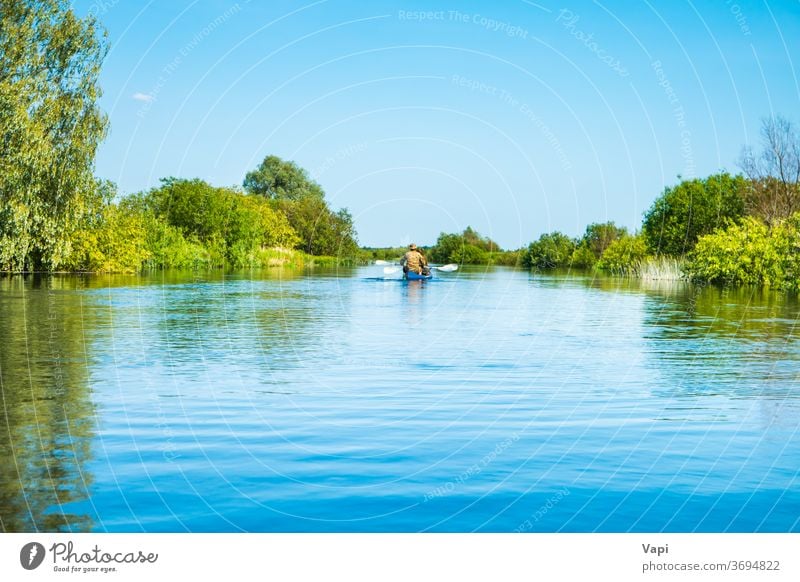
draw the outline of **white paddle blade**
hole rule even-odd
[[[388,265],[389,263],[388,261],[384,260],[375,260],[374,263],[376,265]]]
[[[447,264],[449,265],[445,265],[437,267],[436,268],[437,270],[445,272],[453,272],[457,270],[459,265],[455,264]]]
[[[395,273],[400,270],[400,267],[384,267],[383,271],[385,275],[386,274],[391,274]]]

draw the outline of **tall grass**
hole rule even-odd
[[[363,256],[320,256],[304,254],[305,266],[311,268],[352,267],[371,263],[372,261],[364,260]]]
[[[685,272],[686,262],[682,259],[660,256],[662,257],[647,257],[637,262],[633,267],[633,275],[646,280],[665,280],[674,281],[687,279]]]

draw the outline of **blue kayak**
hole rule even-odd
[[[406,280],[428,280],[432,278],[432,274],[424,275],[411,271],[410,271],[405,274]]]

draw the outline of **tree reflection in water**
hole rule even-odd
[[[3,343],[0,353],[0,390],[4,411],[0,419],[0,529],[6,532],[59,531],[88,531],[93,525],[89,515],[71,512],[69,504],[87,499],[92,476],[82,469],[91,458],[91,441],[94,435],[94,406],[90,397],[86,357],[83,340],[85,322],[82,317],[81,295],[71,291],[83,281],[77,278],[15,276],[0,278],[0,337]]]

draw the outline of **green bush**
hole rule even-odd
[[[537,241],[531,243],[527,249],[522,252],[522,266],[531,269],[548,269],[569,266],[576,247],[575,241],[567,236],[559,232],[553,232],[541,235]]]
[[[700,238],[692,254],[687,269],[693,280],[707,282],[727,284],[749,284],[793,290],[797,290],[800,279],[800,214],[795,214],[789,219],[778,223],[771,229],[762,221],[753,217],[747,217],[737,224]]]
[[[407,247],[390,247],[382,248],[362,247],[358,253],[358,262],[364,264],[372,263],[377,260],[390,261],[399,261],[403,254],[408,250]]]
[[[502,252],[498,244],[487,237],[483,237],[476,231],[469,226],[461,233],[441,233],[436,243],[429,251],[428,257],[431,262],[438,263],[479,264],[489,264],[495,262]]]
[[[491,239],[480,234],[469,226],[460,234],[465,244],[473,246],[488,253],[493,253],[501,250],[498,244]]]
[[[638,270],[641,263],[647,256],[647,246],[644,238],[640,235],[628,235],[626,234],[614,241],[606,248],[596,266],[601,270],[616,274],[638,274]]]
[[[311,196],[297,200],[277,200],[272,203],[276,209],[284,214],[288,219],[289,223],[299,237],[299,241],[295,247],[308,254],[319,256],[336,256],[344,258],[354,258],[358,252],[356,233],[352,217],[345,208],[334,212],[328,206],[324,199]]]
[[[598,260],[598,258],[586,243],[580,243],[574,250],[571,260],[571,265],[576,268],[586,268],[586,269],[594,267]]]
[[[594,255],[596,259],[599,259],[608,247],[615,241],[627,234],[627,229],[623,227],[617,227],[613,221],[602,223],[593,223],[587,226],[586,230],[581,240],[581,244],[585,245]]]
[[[76,230],[71,237],[71,252],[63,264],[64,268],[74,271],[105,272],[138,272],[150,255],[146,245],[144,224],[139,216],[122,211],[118,206],[110,204],[102,212],[102,218],[97,224]]]
[[[186,238],[180,230],[153,215],[147,215],[145,222],[147,247],[150,252],[150,259],[144,264],[148,268],[202,269],[213,267],[210,255],[203,245],[194,237]]]
[[[450,257],[458,251],[464,244],[462,237],[457,234],[440,233],[435,245],[428,251],[428,259],[433,262],[442,264],[450,262]]]
[[[700,237],[741,218],[744,214],[744,201],[750,183],[743,177],[721,173],[704,179],[685,180],[673,188],[667,188],[664,192],[653,204],[645,215],[642,230],[650,252],[657,254],[664,254],[677,257],[691,251]]]
[[[169,178],[162,181],[162,186],[147,193],[129,197],[125,203],[130,212],[142,215],[147,226],[147,239],[152,258],[149,266],[183,268],[217,267],[221,266],[240,267],[262,266],[264,262],[263,249],[275,247],[291,249],[301,241],[284,214],[274,209],[268,201],[262,197],[247,195],[232,189],[214,187],[198,179],[190,180]]]
[[[509,251],[502,251],[490,253],[489,260],[491,264],[507,266],[518,266],[521,264],[522,250]]]
[[[490,256],[488,252],[472,244],[464,244],[451,254],[446,262],[451,263],[479,265],[489,264]]]

